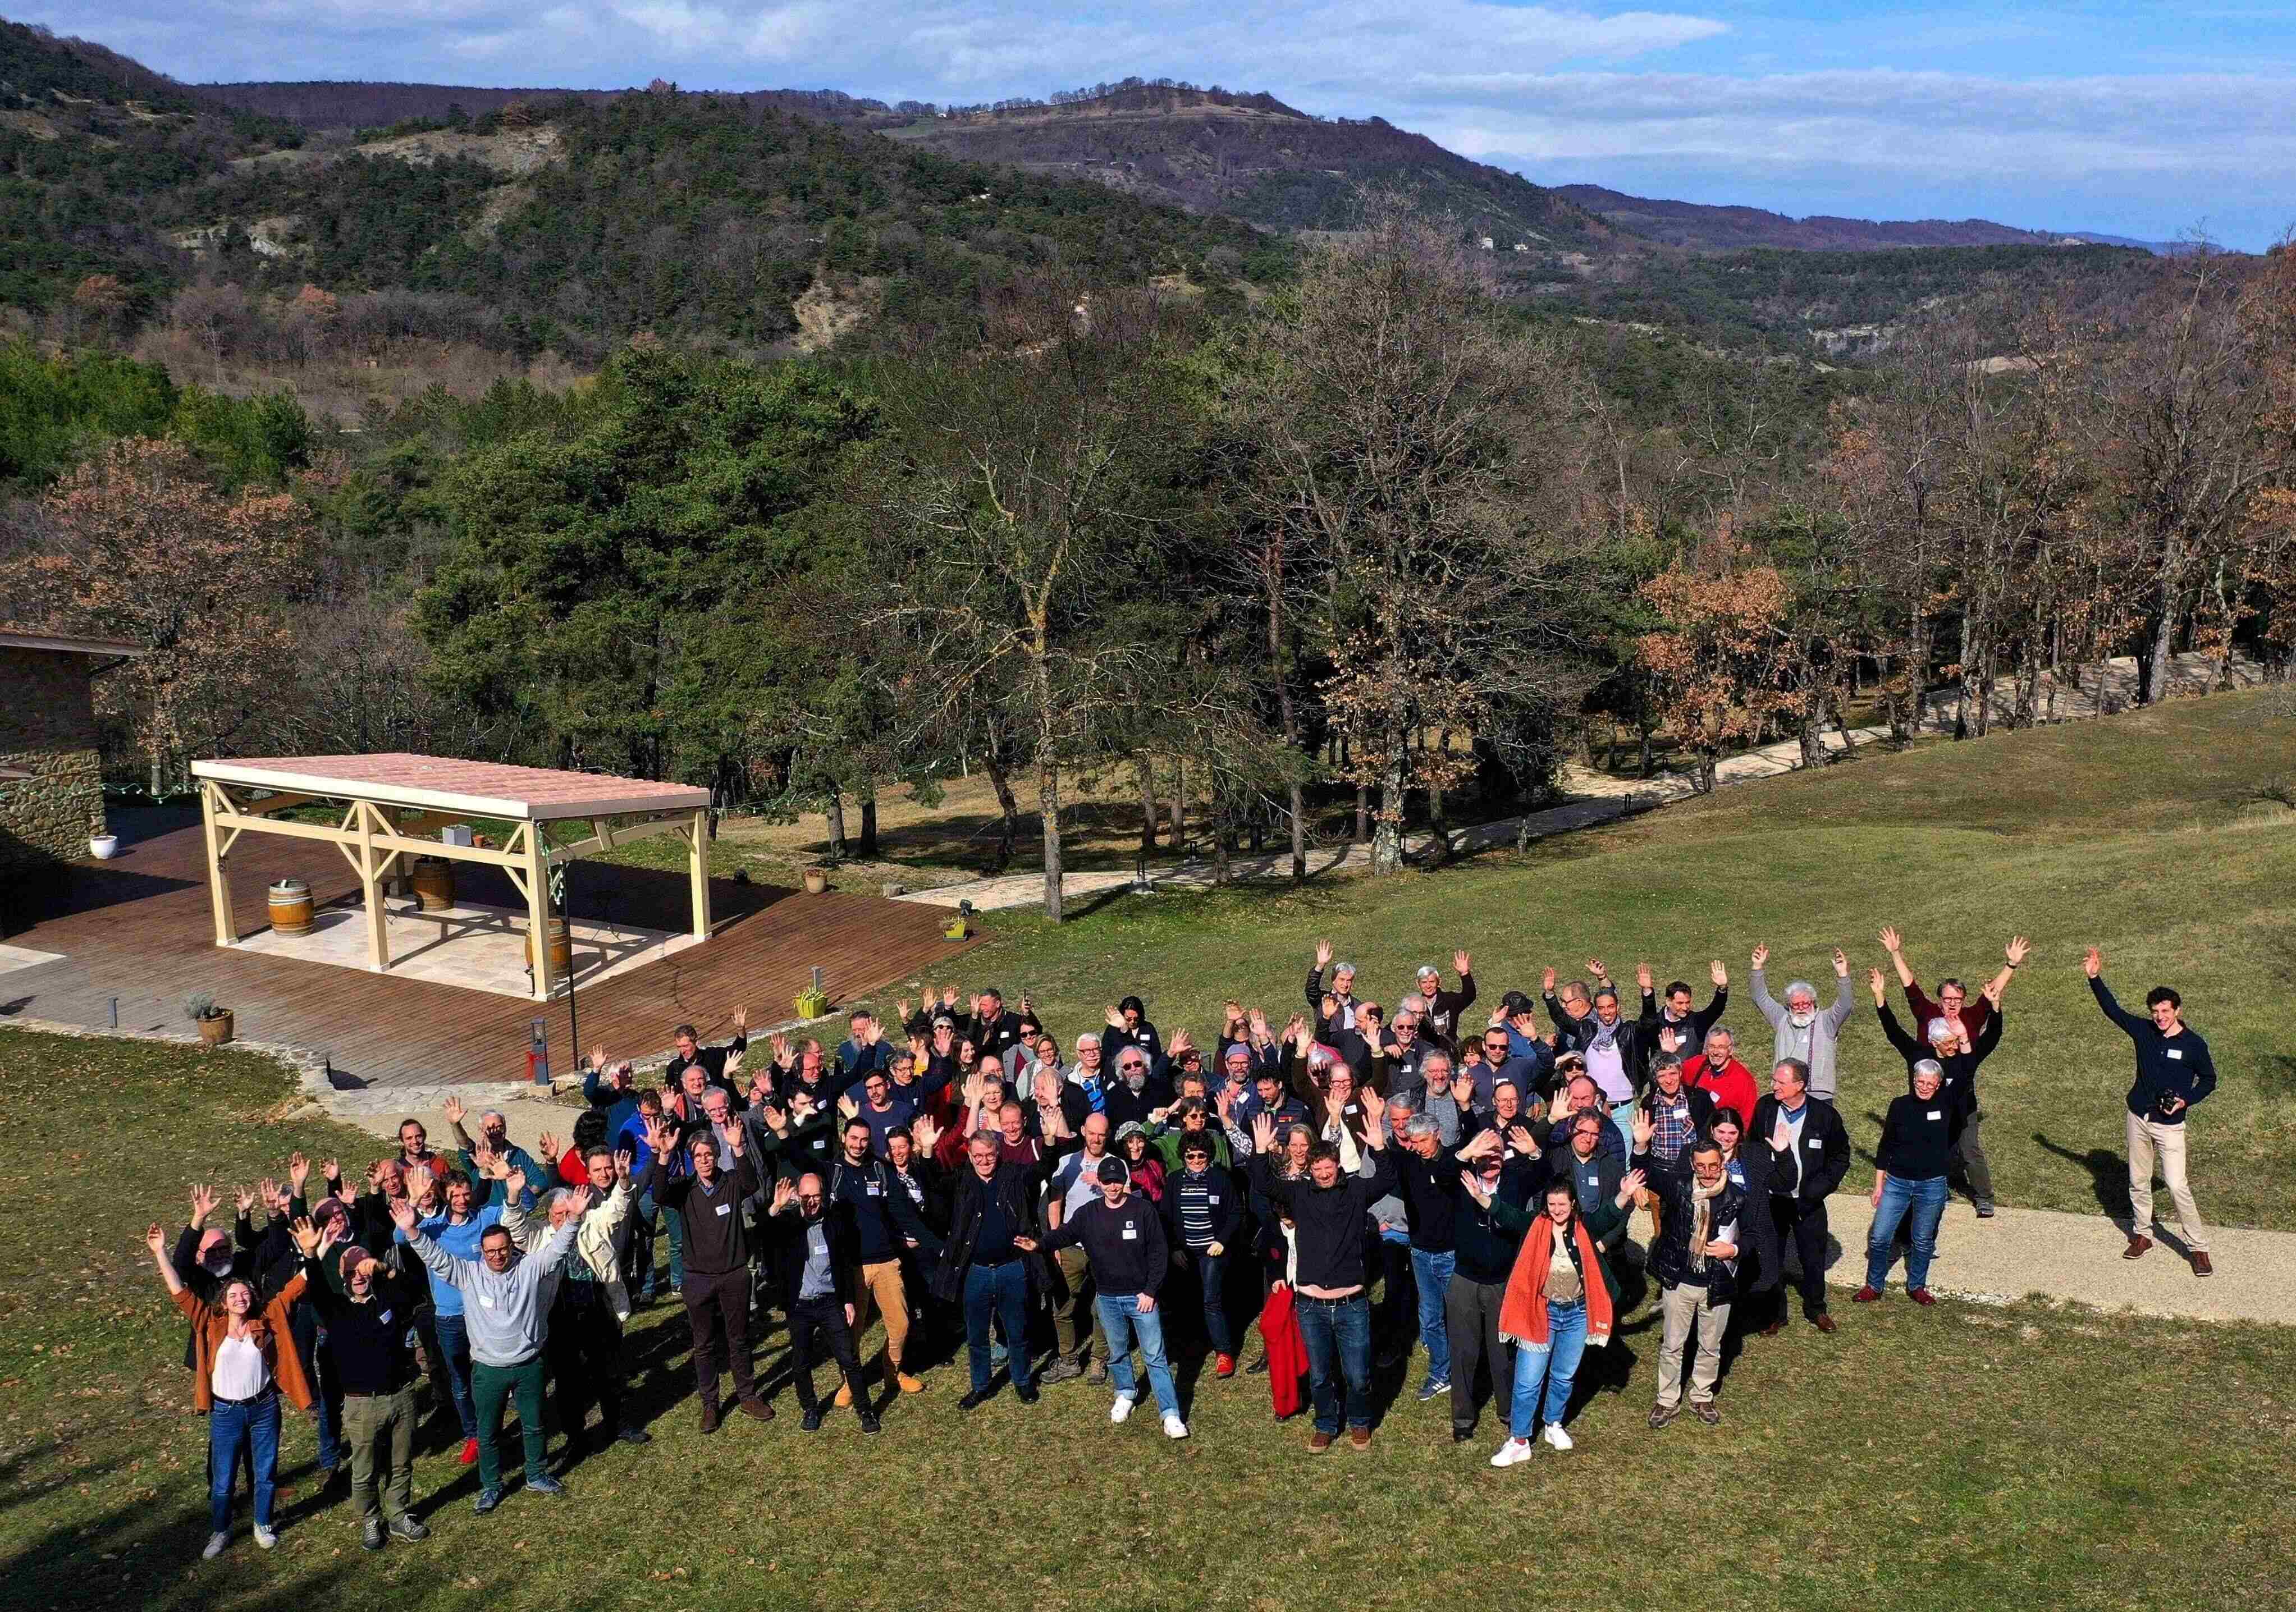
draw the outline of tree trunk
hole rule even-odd
[[[1044,855],[1045,888],[1044,903],[1046,916],[1055,924],[1064,921],[1062,851],[1061,839],[1059,771],[1047,734],[1040,741],[1037,765],[1037,794]]]
[[[995,871],[1000,875],[1006,871],[1016,853],[1019,812],[1016,796],[996,746],[992,742],[984,752],[984,769],[991,782],[1000,806],[1001,827]]]
[[[1821,768],[1828,764],[1830,756],[1824,742],[1824,713],[1822,708],[1814,702],[1802,715],[1798,735],[1801,766],[1805,769]]]
[[[1184,852],[1186,839],[1185,814],[1186,770],[1185,757],[1177,757],[1174,761],[1172,790],[1168,803],[1171,848],[1178,855]]]
[[[1267,642],[1269,673],[1277,692],[1280,724],[1286,742],[1296,751],[1300,748],[1296,713],[1285,662],[1283,560],[1281,540],[1271,536],[1262,551],[1262,570],[1267,595]],[[1303,883],[1307,875],[1304,821],[1304,790],[1295,779],[1288,787],[1293,883]]]
[[[1154,791],[1153,764],[1152,758],[1144,756],[1135,758],[1134,765],[1138,785],[1142,814],[1141,851],[1151,855],[1157,849],[1159,813]]]
[[[847,851],[842,793],[832,789],[829,796],[826,809],[830,859],[833,863],[844,860]]]
[[[1364,843],[1371,838],[1370,817],[1370,793],[1368,786],[1358,784],[1357,791],[1353,837],[1354,843]]]
[[[1400,872],[1404,866],[1402,840],[1407,756],[1403,736],[1398,735],[1390,752],[1390,757],[1382,776],[1380,812],[1373,831],[1371,871],[1375,873]]]
[[[2169,691],[2170,662],[2177,624],[2177,544],[2171,537],[2164,552],[2159,593],[2159,618],[2152,635],[2149,665],[2144,667],[2141,696],[2145,704],[2155,704],[2167,697]]]
[[[857,851],[859,857],[873,860],[879,854],[878,826],[878,803],[873,791],[861,804],[861,828]]]
[[[1214,844],[1214,878],[1216,885],[1223,886],[1230,881],[1231,870],[1229,840],[1231,831],[1231,824],[1225,798],[1216,796],[1211,807]]]

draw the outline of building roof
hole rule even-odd
[[[457,812],[523,822],[707,807],[711,797],[701,788],[595,773],[545,769],[393,751],[387,753],[193,762],[194,776],[283,791]]]
[[[149,652],[148,646],[130,642],[53,634],[0,626],[0,646],[95,655],[141,656]]]

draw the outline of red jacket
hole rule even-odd
[[[1703,1054],[1693,1062],[1685,1064],[1685,1085],[1709,1093],[1718,1109],[1726,1107],[1735,1109],[1742,1133],[1751,1123],[1757,1095],[1756,1083],[1749,1068],[1734,1057],[1718,1076]]]

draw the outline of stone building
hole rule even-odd
[[[144,650],[132,643],[0,629],[0,884],[23,893],[57,875],[64,863],[87,859],[90,836],[103,831],[104,811],[91,679]]]

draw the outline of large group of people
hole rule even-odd
[[[238,1191],[235,1226],[210,1226],[223,1195],[199,1184],[182,1234],[149,1230],[157,1270],[192,1323],[184,1358],[209,1423],[210,1557],[228,1548],[236,1472],[250,1471],[256,1543],[269,1549],[282,1400],[316,1416],[320,1466],[347,1485],[367,1550],[425,1537],[410,1491],[422,1403],[476,1474],[480,1516],[505,1498],[504,1417],[515,1403],[524,1491],[547,1496],[594,1446],[652,1439],[625,1382],[623,1327],[666,1289],[687,1319],[699,1434],[777,1417],[754,1344],[778,1321],[802,1429],[845,1410],[871,1435],[937,1361],[964,1358],[965,1412],[1009,1387],[1025,1405],[1074,1379],[1107,1385],[1116,1424],[1150,1394],[1164,1435],[1189,1437],[1184,1384],[1265,1376],[1274,1415],[1308,1417],[1309,1451],[1371,1445],[1383,1375],[1424,1352],[1417,1400],[1446,1403],[1454,1441],[1472,1441],[1488,1404],[1499,1432],[1495,1467],[1570,1449],[1574,1390],[1611,1374],[1605,1346],[1647,1295],[1660,1342],[1649,1427],[1717,1422],[1726,1340],[1784,1330],[1791,1291],[1818,1333],[1835,1332],[1825,1286],[1830,1201],[1853,1164],[1835,1081],[1857,1000],[1848,955],[1833,951],[1832,1003],[1806,979],[1769,989],[1767,946],[1752,948],[1751,998],[1771,1034],[1762,1079],[1740,1059],[1726,966],[1710,963],[1710,997],[1637,967],[1635,1012],[1599,958],[1481,1012],[1470,955],[1420,970],[1390,1007],[1362,994],[1355,969],[1321,944],[1288,1020],[1230,1000],[1208,1048],[1128,995],[1066,1042],[1021,998],[942,989],[886,1022],[856,1009],[840,1045],[779,1034],[758,1049],[737,1008],[729,1041],[707,1046],[685,1025],[658,1082],[594,1049],[570,1140],[513,1145],[503,1115],[447,1105],[450,1149],[410,1118],[355,1188],[331,1158]],[[1875,1141],[1863,1304],[1883,1297],[1904,1238],[1906,1292],[1924,1305],[1950,1182],[1959,1177],[1981,1218],[1996,1214],[1976,1081],[2005,1035],[2004,1001],[2030,947],[2013,938],[2000,970],[1973,993],[1952,978],[1923,990],[1893,929],[1882,934],[1908,1015],[1900,1020],[1879,968],[1866,980],[1882,1032],[1906,1068]],[[2216,1082],[2206,1045],[2161,986],[2142,1019],[2118,1007],[2093,948],[2084,964],[2100,1008],[2136,1045],[2128,1106],[2132,1260],[2153,1247],[2151,1176],[2164,1170],[2194,1272],[2212,1269],[2185,1171],[2185,1117]]]

